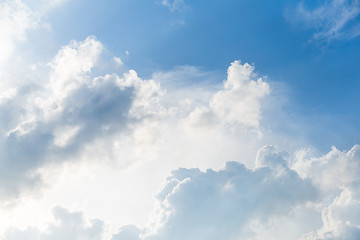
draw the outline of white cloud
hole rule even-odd
[[[3,199],[19,194],[21,189],[34,186],[41,181],[37,170],[47,164],[72,160],[80,157],[87,145],[99,141],[104,143],[108,141],[113,142],[113,138],[119,133],[130,130],[129,120],[133,118],[132,125],[136,125],[136,121],[141,121],[151,115],[162,93],[159,84],[151,80],[141,80],[133,70],[121,77],[114,74],[91,78],[91,71],[102,52],[102,44],[93,37],[89,37],[81,42],[73,41],[68,45],[62,48],[51,62],[49,82],[46,86],[25,86],[4,96],[0,106],[0,110],[7,118],[2,119],[0,144],[2,163],[0,191]],[[112,143],[102,151],[112,152]],[[11,179],[12,184],[5,184]]]
[[[154,74],[151,80],[142,80],[133,69],[122,75],[112,74],[94,76],[93,72],[102,56],[103,46],[95,37],[89,37],[82,41],[74,41],[61,48],[49,65],[48,84],[43,86],[27,85],[8,91],[1,96],[0,111],[5,117],[1,123],[0,156],[2,160],[0,180],[1,200],[7,203],[29,190],[38,190],[38,186],[48,180],[59,164],[83,158],[86,171],[95,159],[101,159],[104,165],[128,167],[129,172],[113,170],[123,178],[110,178],[106,171],[92,177],[101,183],[95,187],[103,190],[104,196],[122,200],[123,205],[110,204],[111,213],[118,214],[115,210],[142,205],[143,199],[151,199],[150,193],[171,169],[181,168],[172,172],[155,198],[157,205],[150,219],[150,224],[143,226],[126,225],[112,236],[113,240],[128,239],[156,240],[165,239],[236,239],[240,236],[245,239],[330,239],[338,238],[357,239],[359,223],[355,216],[358,211],[359,194],[357,190],[359,167],[358,145],[347,153],[334,149],[324,156],[315,158],[305,151],[297,152],[295,158],[291,152],[279,152],[273,146],[265,146],[256,154],[256,150],[265,142],[259,133],[268,134],[262,127],[263,102],[270,95],[270,86],[254,73],[254,66],[234,61],[228,69],[228,76],[221,87],[212,83],[209,87],[172,83],[187,78],[207,79],[210,75],[190,66],[176,68],[171,72]],[[55,213],[58,224],[50,224],[44,230],[35,226],[20,229],[16,228],[8,229],[4,236],[4,240],[21,239],[29,235],[34,239],[56,239],[63,236],[69,239],[100,239],[108,231],[102,226],[111,218],[104,215],[105,219],[86,222],[80,213],[70,213],[63,209]],[[68,191],[68,202],[73,202],[70,196],[81,191],[85,200],[89,188],[81,187],[90,184],[87,180]],[[239,160],[243,162],[228,162],[225,169],[217,170],[227,160]],[[58,187],[56,196],[61,196],[64,188]],[[94,205],[88,204],[85,212],[89,212]],[[162,82],[170,87],[166,90],[161,87]],[[120,186],[116,192],[110,186]],[[121,195],[129,195],[139,192],[135,197]]]
[[[117,228],[127,221],[126,225],[112,235],[112,240],[189,239],[258,239],[359,239],[359,229],[359,147],[343,152],[335,148],[322,157],[314,157],[305,151],[299,151],[294,158],[291,148],[279,153],[275,147],[267,145],[256,154],[257,149],[269,141],[278,142],[270,137],[262,137],[268,133],[262,124],[263,102],[269,100],[270,85],[255,74],[253,66],[235,60],[228,69],[228,75],[222,86],[214,83],[212,73],[206,73],[193,66],[178,67],[168,72],[157,72],[148,80],[142,80],[134,69],[122,74],[111,73],[95,75],[104,47],[95,37],[91,36],[82,41],[73,41],[62,47],[48,65],[43,66],[46,72],[37,84],[26,82],[0,93],[0,214],[0,231],[12,224],[3,236],[4,240],[29,239],[101,239],[108,230],[104,228],[108,222]],[[2,1],[0,25],[7,37],[1,46],[9,49],[2,62],[10,58],[18,42],[26,39],[26,31],[38,24],[38,14],[19,1]],[[47,208],[61,201],[105,219],[86,220],[80,212],[72,213],[62,208],[54,208],[55,220],[44,227],[43,222],[33,218],[34,212],[43,218]],[[345,5],[342,20],[335,25],[323,28],[321,38],[331,38],[344,32],[357,10],[350,11],[344,1],[335,1],[325,7]],[[152,193],[169,172],[175,168],[155,198],[157,205],[146,226],[136,223],[148,213],[138,214],[151,208]],[[184,1],[161,1],[172,11],[184,9]],[[54,6],[64,1],[46,1],[47,6]],[[238,160],[242,162],[228,162],[225,169],[219,169],[227,160]],[[31,71],[37,71],[38,64],[31,62]],[[121,59],[116,57],[109,60],[122,65]],[[65,168],[82,165],[71,172]],[[200,84],[188,84],[195,79],[199,80]],[[39,213],[34,209],[28,210],[34,205],[40,209]],[[88,171],[92,172],[85,177],[78,177]],[[329,13],[321,22],[332,18]],[[34,194],[45,190],[45,195]]]
[[[309,201],[314,201],[317,197],[317,191],[308,179],[301,179],[297,173],[287,167],[287,161],[272,147],[266,147],[260,151],[258,160],[264,163],[261,167],[252,170],[247,168],[239,162],[227,162],[225,169],[214,171],[210,169],[203,172],[198,169],[180,169],[173,171],[157,195],[158,204],[148,228],[143,230],[141,234],[133,227],[132,234],[139,234],[139,239],[152,239],[156,240],[165,239],[240,239],[256,239],[257,232],[253,228],[254,224],[271,224],[273,219],[282,216],[286,216],[297,206],[304,205]],[[279,174],[279,166],[284,170]]]
[[[259,128],[261,100],[269,94],[270,90],[268,83],[262,81],[262,78],[254,79],[254,67],[246,63],[241,65],[239,61],[234,61],[228,69],[228,77],[224,84],[224,90],[220,91],[214,95],[210,103],[210,107],[219,118],[223,121],[230,124],[240,124],[249,127]]]
[[[16,43],[19,41],[25,41],[25,34],[28,29],[36,26],[38,22],[38,16],[29,8],[19,0],[15,0],[13,1],[0,1],[0,29],[2,34],[0,40],[0,53],[1,51],[0,60],[0,71],[3,71],[2,66],[12,55],[15,49]]]
[[[93,219],[86,221],[83,216],[81,212],[71,212],[61,207],[57,207],[53,209],[53,214],[55,218],[56,223],[50,224],[47,229],[43,232],[35,228],[30,227],[22,231],[17,229],[12,228],[7,230],[5,234],[3,239],[10,240],[21,240],[25,239],[38,240],[52,240],[61,239],[84,240],[100,240],[103,233],[103,222],[98,219]]]
[[[116,66],[122,66],[123,65],[123,61],[118,57],[113,57],[113,61],[118,65]]]
[[[360,170],[359,154],[360,146],[356,144],[352,149],[347,152],[341,151],[334,147],[329,153],[319,158],[311,157],[306,154],[299,152],[297,159],[293,166],[293,167],[301,176],[311,178],[324,192],[336,194],[340,190],[349,186],[355,182],[359,182],[360,178],[359,174]],[[331,176],[336,176],[336,178],[330,177]]]
[[[357,216],[360,214],[360,195],[359,186],[360,180],[359,176],[360,168],[360,146],[356,145],[350,151],[340,151],[334,148],[327,154],[319,158],[312,158],[308,159],[302,155],[295,164],[294,167],[301,175],[311,178],[315,185],[317,185],[321,191],[323,200],[321,204],[322,210],[322,216],[323,226],[317,230],[303,236],[303,240],[338,239],[358,239],[360,235],[360,222]]]
[[[348,39],[356,37],[360,34],[360,23],[356,20],[360,13],[360,4],[358,0],[332,0],[330,1],[326,1],[321,5],[314,9],[310,9],[305,6],[303,2],[299,4],[296,10],[295,18],[288,16],[294,20],[303,23],[308,28],[312,28],[315,32],[313,36],[314,40],[321,40]]]
[[[300,239],[305,240],[322,240],[343,239],[347,239],[352,240],[359,239],[360,235],[360,222],[358,217],[360,213],[360,201],[358,187],[353,189],[346,189],[342,191],[340,195],[336,197],[330,205],[324,208],[322,212],[323,226],[318,230],[305,235]]]
[[[182,239],[240,239],[299,239],[308,240],[335,239],[358,239],[360,232],[360,223],[358,217],[360,209],[360,197],[358,175],[352,173],[359,173],[358,165],[359,159],[359,147],[357,146],[347,152],[341,152],[335,149],[320,158],[309,158],[305,161],[303,155],[296,154],[293,158],[288,152],[278,152],[274,146],[266,146],[259,150],[256,162],[258,166],[254,169],[249,169],[238,162],[228,162],[225,168],[218,171],[181,168],[172,172],[156,196],[158,202],[148,227],[141,229],[134,226],[128,226],[122,229],[113,239],[137,239],[141,240]],[[333,191],[328,191],[327,179],[320,177],[326,174],[334,181]],[[336,170],[341,165],[333,164],[334,160],[346,165],[340,169]],[[305,162],[308,164],[306,169],[299,166]],[[297,167],[293,168],[291,163],[295,162]],[[301,172],[302,176],[298,174],[297,169]],[[305,179],[304,172],[308,173]],[[340,178],[331,178],[336,175]],[[328,166],[334,166],[331,170]]]
[[[249,240],[262,239],[272,240],[293,239],[313,240],[348,239],[358,239],[360,231],[360,223],[358,217],[360,213],[360,193],[358,189],[358,177],[351,174],[352,170],[347,168],[350,178],[335,187],[338,191],[327,191],[327,186],[318,183],[318,177],[310,175],[318,170],[320,175],[325,174],[332,175],[334,171],[326,167],[320,168],[315,164],[310,164],[306,170],[302,169],[302,175],[299,175],[293,164],[299,162],[307,161],[311,163],[323,161],[325,165],[332,161],[338,161],[349,164],[359,161],[359,147],[356,146],[348,152],[332,151],[320,158],[305,158],[300,154],[294,156],[285,152],[278,152],[274,146],[265,146],[259,150],[256,160],[257,166],[253,169],[249,169],[239,162],[227,162],[225,168],[217,171],[210,169],[203,171],[196,168],[189,169],[181,168],[173,171],[156,195],[157,204],[150,216],[150,223],[143,228],[132,225],[123,226],[111,237],[106,231],[106,222],[98,219],[90,220],[85,220],[80,212],[73,213],[61,208],[56,208],[54,214],[57,224],[50,224],[42,230],[34,227],[29,227],[22,230],[15,228],[9,228],[3,236],[4,240],[22,239],[25,235],[34,239],[57,239],[64,236],[68,239],[141,240],[184,239],[237,239],[241,238]],[[309,173],[307,179],[302,176],[304,172]]]

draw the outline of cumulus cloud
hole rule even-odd
[[[357,216],[360,214],[360,196],[359,187],[360,181],[359,177],[360,167],[360,145],[355,145],[350,151],[340,151],[334,148],[327,154],[319,158],[306,158],[306,154],[301,154],[294,166],[301,175],[311,178],[314,183],[320,189],[323,196],[322,208],[322,216],[323,226],[319,229],[311,233],[304,235],[302,239],[310,240],[331,239],[358,239],[360,235],[360,222]]]
[[[209,169],[202,171],[197,168],[180,168],[172,172],[156,195],[156,206],[150,217],[149,224],[144,228],[131,225],[121,227],[118,232],[112,235],[111,240],[124,240],[198,239],[236,239],[240,238],[249,240],[262,239],[300,239],[305,240],[358,239],[360,223],[358,219],[360,207],[360,196],[358,188],[358,176],[352,173],[358,172],[359,152],[359,145],[348,151],[341,151],[334,149],[320,158],[298,153],[293,156],[286,152],[279,152],[276,147],[268,145],[260,149],[255,160],[257,166],[252,169],[246,167],[240,162],[227,162],[225,168],[218,170]],[[26,236],[36,239],[61,239],[65,237],[73,239],[111,239],[104,236],[104,222],[100,220],[85,221],[80,213],[70,213],[66,210],[61,208],[55,208],[54,214],[57,224],[50,224],[44,231],[31,227],[21,230],[14,228],[8,229],[3,237],[4,240],[21,239]],[[345,167],[337,172],[326,165],[331,163],[340,162],[355,169]],[[330,190],[322,175],[334,176],[339,174],[339,180],[333,177],[334,185]],[[349,177],[343,179],[347,172]]]
[[[309,201],[314,201],[317,197],[317,190],[308,179],[303,179],[294,171],[288,167],[287,160],[283,158],[283,154],[278,152],[271,146],[267,146],[260,150],[257,161],[263,163],[254,169],[249,169],[239,162],[228,162],[223,170],[215,171],[209,169],[204,172],[197,169],[186,169],[182,168],[172,172],[159,192],[156,196],[158,202],[157,208],[152,217],[152,221],[148,229],[143,230],[141,234],[135,227],[130,228],[129,234],[139,234],[138,239],[221,239],[256,239],[257,232],[253,228],[254,223],[261,224],[270,224],[271,220],[276,217],[289,214],[296,206],[304,205]],[[123,228],[117,236],[126,236]],[[113,239],[127,239],[125,237]]]
[[[352,240],[359,239],[360,235],[360,222],[358,218],[360,211],[360,202],[359,193],[358,189],[344,189],[340,195],[336,197],[330,205],[324,208],[322,212],[323,225],[320,229],[305,235],[300,239],[305,240],[313,240],[350,239]]]
[[[102,44],[93,37],[89,37],[81,42],[74,41],[60,50],[50,64],[49,83],[45,86],[25,86],[14,90],[14,94],[5,94],[0,105],[0,110],[6,118],[2,118],[0,147],[1,182],[0,187],[1,196],[6,198],[8,194],[17,196],[21,188],[33,187],[36,182],[40,182],[40,177],[35,171],[45,164],[64,161],[74,158],[79,151],[88,143],[100,138],[106,139],[126,129],[130,118],[136,121],[146,117],[157,98],[161,93],[159,85],[153,81],[142,81],[133,70],[121,77],[115,74],[96,77],[90,77],[91,71],[102,52]]]
[[[224,84],[224,89],[214,95],[210,103],[210,107],[218,117],[227,123],[232,124],[240,124],[251,127],[259,127],[261,100],[270,93],[270,89],[268,83],[262,81],[262,78],[255,79],[254,67],[246,63],[241,65],[239,61],[234,61],[228,69],[228,77]]]
[[[187,114],[183,122],[186,125],[191,126],[215,128],[219,126],[234,130],[239,130],[244,132],[249,131],[261,131],[260,121],[262,116],[262,102],[270,95],[270,85],[266,82],[254,72],[255,68],[247,63],[242,64],[240,61],[233,61],[227,71],[227,79],[223,82],[223,86],[214,89],[196,88],[199,86],[191,86],[191,89],[180,92],[188,100],[187,104],[192,106],[191,110]],[[175,73],[177,76],[181,76],[183,69],[189,74],[190,72],[198,78],[202,77],[198,70],[191,67],[187,67],[182,69],[178,69],[174,72],[169,73],[170,75]],[[201,98],[189,97],[185,96],[190,92],[192,96],[197,95]],[[167,75],[156,75],[156,77],[164,78]]]
[[[53,210],[53,214],[56,222],[49,225],[45,231],[41,231],[38,229],[30,227],[24,230],[20,230],[13,228],[6,231],[3,239],[10,240],[20,240],[24,239],[41,240],[71,239],[74,240],[97,240],[101,239],[104,229],[104,225],[102,221],[98,219],[89,219],[91,220],[84,219],[82,212],[70,212],[66,209],[61,207],[55,207]]]
[[[165,90],[161,89],[159,81],[174,75],[154,75],[154,80],[141,80],[135,71],[131,70],[121,76],[113,73],[98,76],[94,76],[92,71],[97,65],[103,51],[103,46],[95,37],[91,36],[82,41],[73,41],[60,49],[55,57],[50,61],[46,84],[42,86],[25,82],[19,87],[4,92],[1,99],[0,110],[6,118],[1,120],[1,163],[2,168],[0,191],[2,198],[17,196],[23,190],[30,189],[42,182],[38,170],[44,166],[64,162],[78,158],[85,154],[94,158],[116,158],[120,165],[127,166],[129,159],[120,158],[129,153],[132,159],[144,159],[145,154],[150,160],[152,155],[156,156],[158,140],[168,141],[160,136],[165,128],[171,129],[176,136],[181,135],[178,128],[195,129],[194,125],[203,125],[210,129],[217,125],[228,128],[251,129],[259,130],[259,123],[261,116],[261,102],[270,92],[270,86],[254,73],[254,67],[246,63],[242,64],[238,61],[233,62],[228,70],[228,78],[222,87],[209,90],[207,94],[193,100],[179,96],[178,102],[170,101],[164,96]],[[184,67],[174,73],[185,72],[202,77],[207,76],[192,67]],[[190,107],[184,107],[183,102],[189,101]],[[125,132],[127,137],[121,137]]]
[[[297,6],[295,17],[293,20],[303,23],[308,28],[313,28],[315,32],[313,36],[314,40],[320,40],[349,39],[356,37],[360,34],[360,26],[357,18],[360,13],[360,2],[357,0],[333,0],[331,1],[327,1],[313,9],[309,8],[302,2]]]
[[[137,239],[141,240],[180,239],[247,239],[300,239],[305,240],[358,239],[360,235],[360,223],[358,218],[360,207],[358,174],[359,156],[359,146],[355,146],[349,151],[341,151],[334,149],[327,154],[319,158],[305,156],[299,153],[292,157],[286,152],[278,152],[274,146],[265,146],[259,150],[256,160],[256,165],[255,169],[249,169],[239,162],[227,162],[226,167],[218,171],[181,168],[172,172],[156,196],[157,206],[151,217],[151,221],[147,228],[141,229],[134,226],[127,226],[121,229],[118,234],[114,235],[112,239]],[[328,184],[333,185],[330,192]],[[331,179],[332,183],[328,183],[327,179]],[[323,179],[324,174],[329,177]],[[321,223],[323,225],[316,229]]]
[[[126,225],[111,236],[112,240],[211,239],[307,239],[359,239],[359,231],[359,155],[360,147],[356,146],[347,152],[334,148],[322,157],[315,157],[306,150],[298,151],[294,157],[291,151],[279,152],[275,147],[267,145],[259,150],[255,158],[248,152],[255,152],[264,142],[261,136],[264,130],[262,124],[263,103],[271,93],[270,85],[259,76],[252,65],[235,60],[228,69],[227,78],[222,85],[210,83],[206,87],[174,83],[188,78],[211,82],[211,76],[192,66],[183,66],[166,73],[155,73],[150,80],[142,80],[134,69],[122,74],[110,73],[95,75],[104,47],[95,37],[90,36],[82,41],[73,41],[61,48],[53,59],[46,65],[46,73],[38,83],[30,83],[24,80],[19,86],[0,92],[0,203],[15,199],[25,192],[37,189],[43,182],[44,168],[84,159],[87,166],[95,159],[100,159],[112,166],[110,159],[122,166],[129,166],[138,160],[146,166],[134,172],[133,181],[141,182],[147,188],[171,169],[175,169],[156,195],[156,206],[146,226]],[[23,229],[11,228],[2,236],[5,240],[28,239],[110,239],[103,236],[105,231],[105,220],[86,220],[80,212],[71,212],[58,206],[54,211],[55,223],[50,223],[44,230],[34,226]],[[37,24],[37,15],[20,1],[1,1],[0,6],[0,23],[6,37],[0,45],[9,50],[2,55],[3,64],[10,57],[17,42],[26,38],[26,31]],[[320,29],[315,38],[334,38],[344,33],[357,14],[358,2],[333,1],[312,12],[299,7],[303,14],[308,16],[309,22],[318,21]],[[184,1],[164,1],[160,3],[174,11],[184,9]],[[134,193],[131,185],[126,193],[119,189],[117,194],[124,195]],[[64,1],[43,1],[48,6],[54,6]],[[123,64],[120,58],[115,57],[111,60],[119,65]],[[227,162],[225,168],[219,170],[218,166],[229,160],[241,160]],[[160,82],[169,85],[167,91],[161,87]],[[110,180],[106,183],[118,186],[119,182]],[[340,7],[340,18],[334,21]],[[113,191],[104,197],[112,197]]]

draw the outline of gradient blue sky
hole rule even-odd
[[[360,101],[359,88],[360,68],[358,58],[360,51],[360,38],[344,36],[359,24],[358,15],[351,19],[339,30],[339,36],[315,39],[314,34],[327,30],[328,26],[338,17],[340,13],[329,13],[328,18],[306,20],[298,10],[301,3],[309,13],[323,5],[323,1],[237,1],[184,1],[175,9],[170,9],[157,1],[139,0],[107,1],[105,5],[102,1],[76,0],[62,6],[46,18],[51,24],[53,32],[52,38],[54,48],[52,54],[56,52],[58,46],[67,44],[70,39],[83,39],[90,35],[95,35],[113,55],[117,55],[126,61],[126,65],[137,70],[141,77],[149,78],[153,72],[171,70],[174,66],[189,65],[198,67],[204,71],[212,71],[219,75],[219,80],[225,79],[225,70],[234,59],[255,64],[258,72],[268,76],[270,82],[281,82],[286,84],[291,106],[284,106],[290,115],[295,115],[295,121],[305,122],[309,129],[307,137],[320,138],[312,143],[325,150],[334,144],[347,149],[359,140],[359,127],[360,113],[357,108]],[[32,37],[41,43],[41,34]],[[125,55],[126,50],[130,52],[130,57]]]

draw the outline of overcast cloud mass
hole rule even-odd
[[[360,153],[357,121],[360,115],[357,109],[342,107],[345,100],[350,107],[359,102],[357,80],[360,73],[353,64],[342,62],[344,70],[330,80],[321,72],[332,68],[332,63],[321,59],[329,53],[359,50],[358,33],[359,1],[321,1],[313,4],[301,0],[295,4],[280,0],[282,13],[270,8],[258,15],[261,26],[253,20],[255,13],[226,36],[227,20],[232,21],[232,10],[240,11],[234,16],[244,16],[242,10],[255,11],[253,3],[230,1],[226,3],[209,1],[207,10],[200,3],[185,0],[141,1],[124,1],[120,3],[107,3],[65,0],[43,1],[0,0],[0,240],[211,240],[286,240],[290,239],[311,240],[360,239]],[[277,24],[269,36],[297,39],[299,48],[277,44],[278,53],[269,53],[273,39],[264,40],[263,35],[269,31],[263,28],[270,15]],[[227,62],[214,67],[213,52],[224,52],[222,59]],[[319,79],[312,87],[306,88],[306,74],[312,74]],[[200,44],[203,36],[193,33],[193,29],[213,36]],[[314,63],[320,62],[325,68],[306,72]],[[321,95],[334,98],[334,102],[320,102]],[[312,89],[323,89],[319,96],[313,96]],[[324,81],[338,91],[322,87]],[[267,72],[266,63],[273,68]],[[216,20],[208,20],[208,13]],[[222,9],[227,17],[222,20]],[[288,69],[295,70],[287,76]]]

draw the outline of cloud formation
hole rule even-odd
[[[358,239],[360,235],[360,222],[357,216],[360,214],[360,193],[359,188],[360,180],[359,176],[360,168],[360,145],[355,145],[352,149],[346,152],[339,151],[338,149],[334,148],[327,154],[319,158],[307,158],[302,155],[295,164],[294,167],[302,175],[311,178],[321,191],[323,196],[323,203],[322,216],[323,226],[317,230],[304,236],[302,239],[310,240],[331,239]]]
[[[360,13],[360,2],[357,0],[332,0],[330,1],[326,1],[320,5],[314,8],[309,8],[302,2],[298,4],[296,11],[295,19],[304,24],[308,28],[314,29],[313,39],[317,41],[340,39],[351,39],[358,36],[360,33],[360,24],[357,18]]]
[[[163,89],[159,84],[194,77],[202,80],[210,75],[192,66],[183,66],[166,73],[158,73],[148,80],[141,79],[134,69],[123,73],[99,73],[104,49],[104,45],[92,35],[81,41],[72,41],[60,49],[53,59],[43,66],[45,70],[44,78],[38,81],[23,80],[19,86],[2,91],[0,97],[0,200],[2,209],[19,199],[26,201],[24,194],[30,192],[26,197],[33,198],[32,191],[37,191],[46,180],[42,174],[48,169],[56,169],[64,163],[77,163],[83,161],[85,168],[97,161],[104,165],[136,168],[136,163],[141,166],[128,184],[126,177],[122,179],[127,187],[117,189],[116,193],[125,199],[127,194],[134,194],[136,181],[139,193],[156,181],[151,178],[157,178],[175,168],[156,195],[156,206],[146,226],[125,225],[116,232],[108,232],[106,220],[84,218],[82,212],[73,212],[57,206],[53,212],[55,220],[42,229],[34,225],[24,229],[8,228],[1,238],[5,240],[28,239],[42,240],[63,239],[89,240],[94,239],[116,240],[219,239],[285,239],[322,240],[339,239],[358,239],[360,234],[360,202],[359,181],[360,164],[359,145],[348,151],[341,151],[335,148],[323,156],[315,157],[306,150],[297,151],[293,157],[291,148],[282,153],[269,144],[259,149],[256,159],[242,153],[250,153],[264,142],[262,136],[264,132],[262,124],[263,103],[271,93],[270,85],[255,73],[254,66],[236,60],[229,66],[226,79],[222,85],[211,84],[206,88],[190,86]],[[309,23],[317,22],[320,30],[313,37],[320,40],[338,38],[343,34],[356,35],[356,24],[352,25],[358,13],[358,1],[334,0],[314,10],[299,7],[299,11]],[[4,64],[12,55],[17,42],[26,39],[26,31],[37,25],[39,15],[20,1],[2,1],[0,5],[0,27],[4,28],[5,40],[0,40],[0,50],[7,50],[0,60]],[[172,11],[184,9],[185,5],[183,0],[167,1],[160,2]],[[123,63],[119,57],[112,57],[110,65],[116,63],[122,69]],[[54,6],[64,1],[44,1],[45,6]],[[118,187],[121,182],[107,179],[106,183]],[[112,198],[116,191],[108,191],[102,198]],[[112,210],[115,215],[122,206],[118,203]],[[226,162],[225,168],[216,168]],[[139,197],[138,207],[144,199]]]
[[[122,229],[113,239],[137,239],[141,240],[182,239],[238,239],[240,235],[242,239],[300,239],[304,240],[341,239],[358,239],[360,231],[358,217],[360,206],[358,186],[359,182],[358,177],[359,169],[359,146],[354,146],[349,152],[341,152],[335,148],[327,154],[319,158],[309,158],[300,152],[292,159],[287,152],[278,152],[274,146],[266,146],[259,150],[256,162],[256,168],[252,169],[247,168],[239,162],[228,162],[223,170],[215,171],[209,169],[204,172],[197,169],[187,169],[181,168],[172,172],[156,196],[157,206],[152,216],[152,220],[147,229],[140,229],[133,226],[128,226]],[[322,222],[322,226],[316,230],[316,226]],[[336,175],[340,178],[334,178],[328,177]]]
[[[219,118],[230,124],[241,124],[250,127],[258,128],[261,115],[260,107],[262,99],[266,97],[270,92],[270,87],[268,83],[262,81],[262,78],[255,79],[256,75],[254,73],[254,67],[246,63],[241,65],[239,61],[234,61],[228,69],[228,77],[224,84],[224,89],[216,93],[213,97],[210,103],[210,107]]]
[[[236,239],[240,238],[249,240],[262,239],[275,240],[290,239],[313,240],[348,239],[355,239],[359,237],[360,223],[358,218],[360,207],[360,196],[358,188],[359,183],[358,176],[360,160],[359,156],[360,146],[354,146],[350,151],[340,151],[334,148],[327,154],[321,157],[312,157],[308,152],[300,151],[293,156],[286,152],[280,152],[273,146],[268,145],[260,149],[255,160],[257,166],[252,169],[246,167],[240,162],[227,162],[225,168],[216,171],[211,169],[204,171],[194,168],[180,168],[173,171],[156,195],[156,206],[150,217],[149,224],[143,228],[132,225],[122,226],[118,232],[112,235],[111,240],[148,240],[177,239]],[[22,239],[25,235],[34,239],[61,239],[65,237],[73,239],[110,239],[109,234],[105,235],[105,223],[98,219],[88,221],[84,220],[81,213],[71,213],[67,210],[58,207],[54,209],[54,214],[57,224],[50,224],[43,230],[32,227],[22,230],[10,227],[3,236],[4,240]],[[329,183],[325,176],[332,176],[336,175],[340,178],[331,178]],[[340,171],[335,169],[341,166]]]
[[[129,118],[139,122],[147,114],[148,109],[154,102],[161,92],[158,84],[150,80],[144,81],[137,77],[136,72],[132,70],[121,78],[116,75],[108,75],[91,78],[90,73],[102,52],[102,44],[93,37],[89,37],[81,42],[74,41],[62,48],[51,62],[50,78],[47,86],[25,85],[17,89],[13,89],[11,94],[4,94],[0,106],[0,111],[5,118],[1,119],[0,162],[1,168],[0,187],[1,199],[10,196],[16,196],[22,188],[33,188],[40,180],[40,176],[36,171],[44,165],[52,163],[61,162],[76,158],[78,152],[87,144],[99,139],[105,140],[128,128]]]
[[[248,169],[239,162],[227,162],[225,169],[216,172],[210,169],[203,173],[198,169],[180,169],[173,172],[162,189],[157,195],[159,206],[155,219],[150,232],[145,234],[142,239],[197,239],[237,239],[241,236],[247,239],[256,234],[251,228],[251,224],[255,222],[266,224],[272,217],[288,213],[299,204],[303,204],[316,198],[317,192],[309,180],[301,179],[296,172],[290,170],[280,153],[274,152],[273,147],[267,146],[260,151],[257,161],[263,163],[254,170]]]

